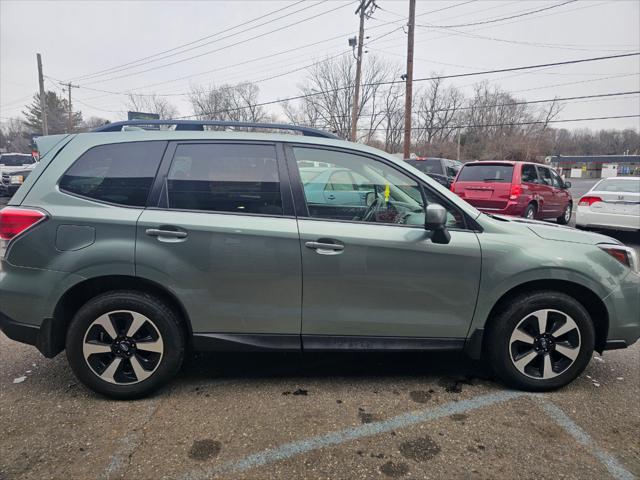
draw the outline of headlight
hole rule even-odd
[[[639,265],[638,256],[634,249],[625,246],[608,244],[600,244],[598,247],[623,264],[637,273],[639,272]]]
[[[13,184],[22,184],[24,179],[24,176],[20,175],[14,175],[10,176],[10,183]]]

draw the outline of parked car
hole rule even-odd
[[[0,176],[4,173],[12,173],[30,167],[36,163],[35,159],[31,154],[11,153],[0,154]]]
[[[580,228],[593,228],[636,231],[640,231],[640,177],[617,177],[604,179],[595,184],[579,201],[576,216],[576,226]]]
[[[451,184],[462,166],[461,162],[454,160],[439,158],[434,158],[418,157],[420,158],[405,160],[411,165],[434,179],[447,188],[450,188]]]
[[[36,346],[48,358],[64,350],[77,379],[96,391],[117,398],[141,397],[169,381],[179,370],[189,350],[287,350],[291,351],[398,350],[460,350],[475,358],[487,358],[500,378],[511,386],[536,391],[560,388],[579,376],[595,351],[627,347],[640,337],[640,277],[636,252],[610,237],[530,220],[486,215],[404,161],[365,145],[342,141],[328,133],[303,127],[225,122],[178,122],[201,130],[120,131],[124,126],[169,125],[178,121],[135,121],[110,124],[93,132],[38,138],[42,161],[0,213],[0,237],[5,245],[0,266],[0,327],[9,338]],[[302,179],[308,177],[307,165],[320,165],[364,179],[372,188],[365,205],[327,205],[325,199],[308,198]],[[224,126],[288,129],[303,135],[204,130]]]
[[[0,196],[12,196],[22,184],[24,181],[33,170],[37,164],[35,161],[34,163],[24,169],[8,172],[3,172],[0,176]]]
[[[524,217],[530,219],[556,219],[559,224],[565,225],[571,220],[573,202],[569,190],[571,183],[565,181],[552,169],[543,165],[525,162],[505,161],[478,161],[464,164],[451,187],[452,191],[480,210],[489,213]]]

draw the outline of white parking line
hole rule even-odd
[[[371,423],[285,444],[279,447],[265,450],[236,461],[231,461],[211,468],[195,470],[180,477],[186,480],[195,480],[208,479],[216,474],[225,473],[239,473],[246,470],[285,459],[314,450],[354,440],[437,419],[503,402],[526,395],[522,392],[502,391],[446,404],[436,408],[402,414],[384,421]]]
[[[590,436],[576,424],[558,407],[547,400],[541,400],[542,408],[551,418],[579,443],[587,448],[607,469],[612,476],[617,480],[634,480],[636,477],[622,466],[618,460],[608,453],[598,447]]]

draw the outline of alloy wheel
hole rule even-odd
[[[82,349],[85,360],[93,372],[104,381],[115,384],[133,384],[143,381],[152,375],[160,364],[164,350],[164,344],[158,328],[148,317],[137,312],[126,310],[119,310],[110,312],[100,316],[91,323],[85,334]]]
[[[571,219],[571,205],[568,205],[565,210],[564,217],[566,223],[568,223]]]
[[[553,378],[565,372],[575,361],[580,353],[581,341],[580,331],[575,321],[567,314],[557,310],[545,309],[533,312],[524,317],[517,325],[511,335],[509,342],[510,356],[513,364],[520,373],[532,378],[545,380]]]
[[[526,213],[526,218],[529,219],[534,219],[535,217],[535,209],[533,208],[529,208]]]

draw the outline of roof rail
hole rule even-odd
[[[110,123],[92,130],[92,132],[118,132],[123,130],[123,127],[175,125],[175,131],[204,131],[204,126],[229,127],[275,129],[295,131],[300,132],[305,136],[317,137],[335,139],[339,139],[339,137],[331,133],[317,129],[308,127],[293,125],[273,123],[238,122],[232,121],[202,120],[129,120]]]

